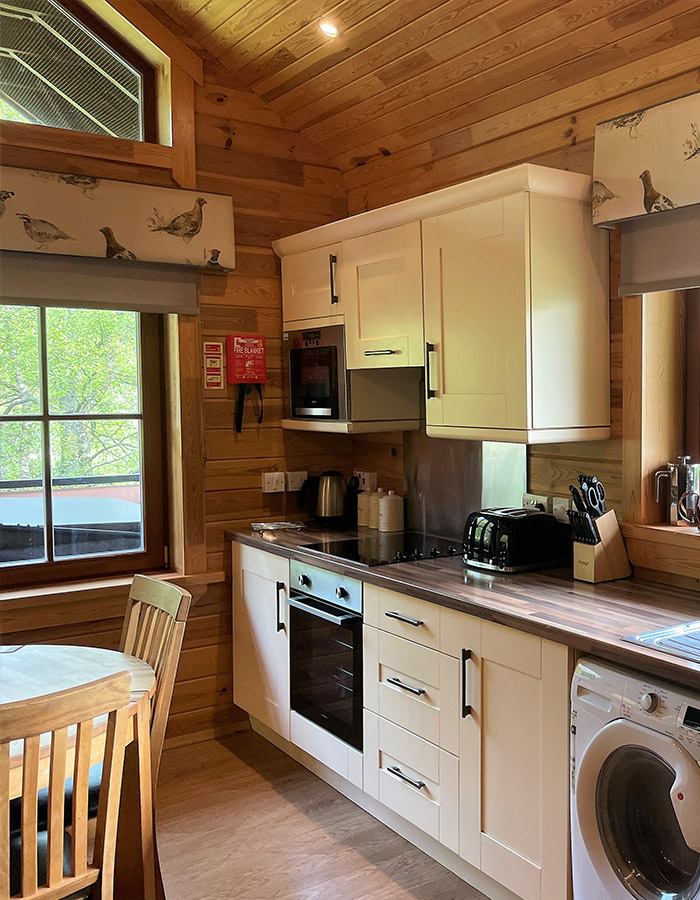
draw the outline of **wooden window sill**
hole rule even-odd
[[[635,569],[654,570],[695,580],[700,579],[700,532],[698,528],[666,525],[646,525],[622,522],[621,528],[630,561]]]
[[[17,601],[29,603],[54,599],[58,601],[66,599],[77,599],[80,594],[86,599],[99,597],[99,595],[122,590],[131,584],[132,576],[127,575],[111,578],[86,580],[25,587],[0,592],[0,603],[7,601]],[[226,578],[224,571],[186,575],[173,571],[153,573],[153,577],[166,581],[171,581],[188,590],[198,587],[205,587],[211,584],[224,582]]]

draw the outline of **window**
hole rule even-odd
[[[0,305],[0,566],[4,571],[3,581],[15,584],[119,573],[164,566],[164,516],[159,317],[129,311]]]
[[[155,75],[150,65],[74,0],[11,0],[0,4],[0,118],[134,140],[155,140]]]

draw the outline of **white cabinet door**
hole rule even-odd
[[[461,631],[464,638],[461,649],[470,653],[462,656],[465,701],[470,708],[461,712],[460,753],[460,855],[525,900],[561,900],[567,896],[568,868],[568,697],[569,673],[568,650],[565,646],[484,621],[477,636],[472,620],[460,624],[460,614],[445,610],[444,631],[454,646]]]
[[[422,220],[423,247],[425,339],[428,344],[429,389],[426,411],[426,425],[463,426],[472,428],[521,429],[529,428],[529,299],[528,194],[523,192]]]
[[[236,704],[286,739],[290,738],[290,703],[288,625],[289,560],[234,542],[233,547],[233,691]]]
[[[343,309],[339,286],[339,276],[342,263],[342,244],[336,244],[287,256],[282,259],[282,286],[283,320],[286,322],[342,315]]]
[[[420,221],[344,241],[341,281],[345,317],[348,367],[352,369],[367,368],[422,366],[424,361],[423,330],[421,237]]]

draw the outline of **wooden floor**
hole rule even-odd
[[[223,741],[212,741],[167,751],[163,756],[158,797],[158,836],[167,900],[395,900],[487,900],[483,896],[253,732],[246,732]]]

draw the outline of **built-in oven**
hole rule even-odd
[[[327,420],[345,420],[347,416],[347,378],[345,356],[344,325],[334,325],[283,332],[283,350],[285,383],[286,416],[292,419]]]
[[[362,582],[292,560],[290,564],[291,590],[289,600],[290,679],[291,709],[357,749],[362,751],[363,689],[362,642]]]

